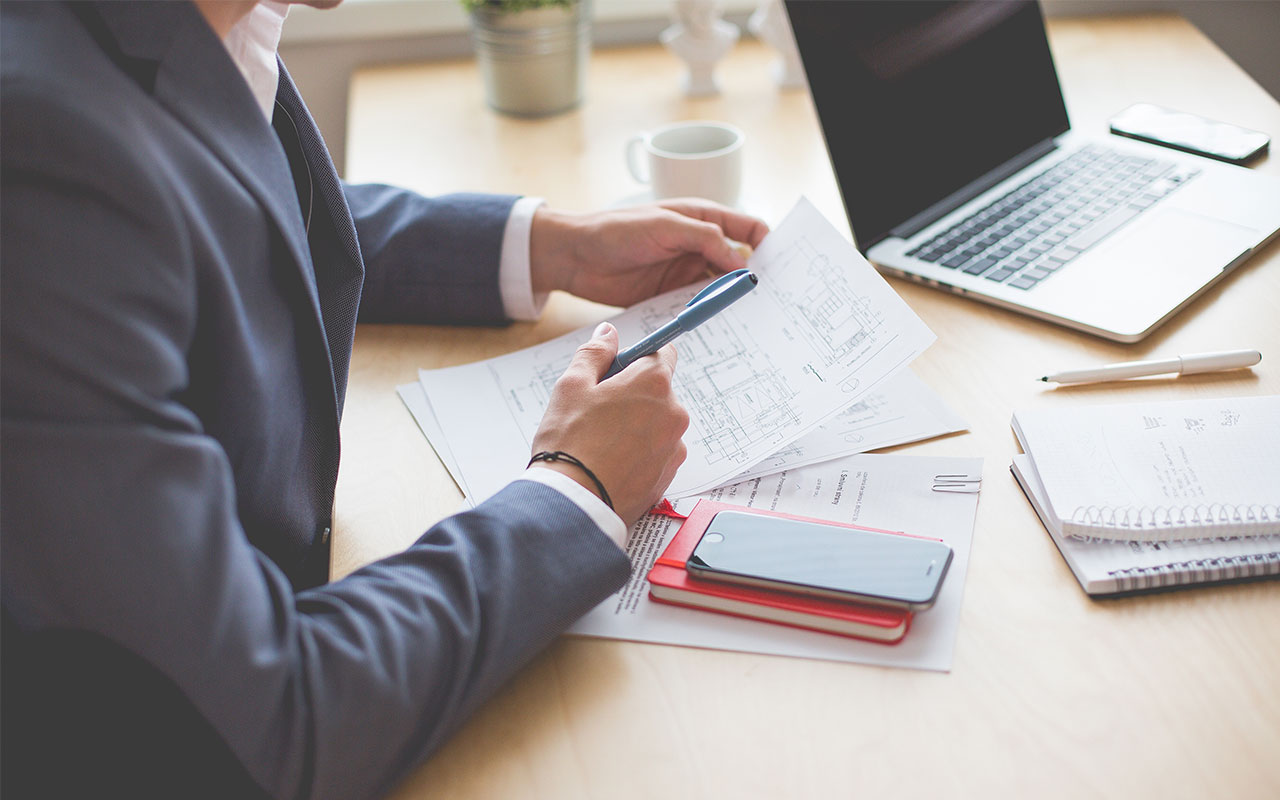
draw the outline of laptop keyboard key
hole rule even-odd
[[[1086,250],[1140,214],[1142,210],[1128,206],[1122,206],[1104,216],[1074,235],[1064,243],[1064,246],[1079,251]]]
[[[1078,255],[1077,251],[1065,248],[1059,248],[1045,256],[1043,265],[1047,266],[1053,270],[1068,262]]]
[[[991,268],[997,263],[997,259],[988,257],[981,259],[966,267],[963,271],[968,274],[979,275]]]

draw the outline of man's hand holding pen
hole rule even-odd
[[[535,214],[530,242],[532,279],[535,293],[561,289],[596,302],[627,306],[715,274],[743,272],[713,284],[663,329],[628,349],[620,363],[618,331],[610,324],[602,322],[589,341],[582,345],[554,388],[531,452],[567,452],[588,468],[606,490],[619,516],[629,526],[659,500],[687,455],[682,439],[690,418],[672,390],[672,377],[678,359],[671,339],[701,323],[753,288],[756,278],[745,271],[745,258],[731,240],[757,247],[769,230],[762,221],[716,204],[698,200],[678,200],[644,207],[592,214],[571,214],[541,209]],[[540,461],[537,466],[562,472],[599,496],[595,483],[579,466],[563,461]]]

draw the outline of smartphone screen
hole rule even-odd
[[[778,589],[791,592],[848,599],[866,603],[921,609],[933,605],[953,555],[950,547],[940,541],[746,513],[725,511],[716,514],[686,563],[687,570],[695,577]]]
[[[1269,144],[1269,137],[1264,133],[1145,103],[1140,103],[1127,108],[1110,121],[1111,131],[1116,134],[1234,163],[1245,163],[1266,150]]]

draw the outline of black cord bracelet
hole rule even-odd
[[[612,510],[616,510],[610,497],[603,484],[593,472],[581,461],[575,457],[563,451],[543,451],[533,455],[527,466],[531,466],[536,462],[565,462],[575,466],[582,470],[595,485],[604,503]]]

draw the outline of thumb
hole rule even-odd
[[[594,382],[599,382],[611,366],[618,352],[619,342],[617,329],[608,322],[602,322],[593,333],[592,338],[579,347],[570,364],[569,370],[580,369],[590,375]]]

